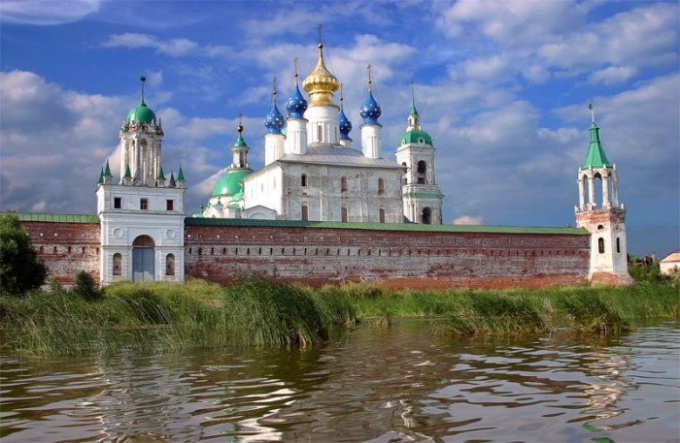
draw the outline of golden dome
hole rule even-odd
[[[336,77],[328,71],[324,63],[323,54],[323,44],[319,43],[319,58],[315,68],[305,79],[302,84],[304,89],[308,94],[310,98],[310,106],[319,105],[333,105],[332,96],[339,89],[340,84]]]

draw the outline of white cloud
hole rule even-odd
[[[457,218],[453,220],[453,224],[456,225],[483,225],[484,223],[484,218],[480,216],[473,216],[465,215]]]
[[[101,0],[63,0],[59,1],[43,0],[3,0],[0,4],[0,19],[7,22],[34,25],[58,25],[77,21],[93,13],[98,11],[102,2]]]
[[[626,82],[636,74],[637,70],[632,67],[611,66],[594,72],[589,76],[589,81],[592,83],[601,83],[607,85],[620,84]]]
[[[153,48],[162,53],[175,57],[186,55],[191,53],[200,47],[196,42],[183,38],[175,38],[164,41],[153,35],[137,33],[124,33],[112,35],[101,45],[104,47],[113,48],[117,47],[134,48]]]

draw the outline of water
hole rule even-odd
[[[1,430],[2,442],[162,442],[229,441],[380,442],[406,441],[649,442],[680,441],[680,325],[674,323],[645,327],[633,333],[615,338],[550,336],[521,339],[497,338],[464,339],[433,334],[431,322],[411,321],[380,329],[366,324],[344,333],[321,348],[300,350],[218,349],[178,354],[142,355],[132,351],[112,357],[99,356],[49,360],[20,360],[10,357],[0,358],[1,380]]]

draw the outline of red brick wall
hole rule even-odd
[[[55,280],[61,284],[68,285],[74,283],[76,275],[83,270],[91,274],[95,281],[99,281],[99,269],[100,225],[96,223],[74,223],[23,221],[22,225],[32,238],[33,247],[38,253],[38,257],[48,266],[48,275],[47,282]]]
[[[314,285],[352,281],[382,282],[392,287],[403,286],[429,288],[452,286],[488,287],[525,286],[579,282],[587,279],[589,263],[589,237],[584,235],[405,232],[346,229],[215,226],[185,226],[185,274],[225,283],[238,276],[254,274],[289,281],[300,281]],[[100,225],[94,223],[21,222],[33,239],[33,245],[49,269],[48,279],[54,279],[63,284],[72,284],[78,271],[84,270],[99,280]]]
[[[302,281],[312,284],[335,283],[343,281],[382,281],[389,280],[411,286],[428,286],[416,283],[430,282],[429,286],[483,286],[493,281],[496,286],[506,286],[514,282],[523,287],[534,282],[553,283],[573,283],[587,278],[589,263],[589,237],[584,235],[449,233],[382,231],[347,229],[247,227],[227,226],[185,226],[185,271],[187,276],[196,276],[219,282],[226,282],[241,274],[255,274],[290,281]]]

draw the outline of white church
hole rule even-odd
[[[360,126],[360,143],[355,147],[350,134],[352,126],[344,111],[342,94],[339,105],[334,102],[334,95],[340,88],[340,82],[327,68],[324,61],[323,44],[318,42],[318,60],[314,69],[301,84],[309,99],[309,103],[300,91],[296,67],[294,91],[285,103],[286,118],[279,111],[274,87],[271,108],[265,119],[265,165],[255,172],[248,162],[249,147],[242,136],[243,127],[239,124],[237,140],[231,148],[233,160],[215,186],[211,198],[198,217],[379,223],[405,223],[442,224],[442,193],[435,180],[434,150],[431,136],[422,130],[414,101],[408,120],[408,125],[396,151],[396,160],[393,152],[383,153],[380,118],[381,110],[372,93],[372,82],[369,65],[367,98],[359,110],[364,123]]]

